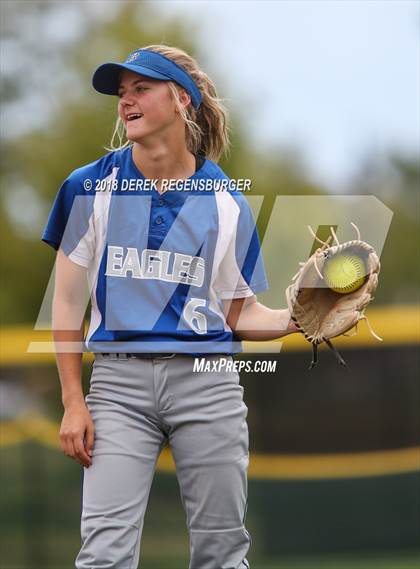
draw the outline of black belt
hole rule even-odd
[[[95,356],[103,357],[107,357],[111,359],[133,359],[131,358],[140,359],[170,359],[177,355],[177,353],[159,353],[154,353],[96,353]]]

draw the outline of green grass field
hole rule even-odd
[[[251,564],[251,569],[419,569],[420,565],[420,558],[419,554],[401,553],[390,555],[380,554],[350,557],[350,556],[330,556],[319,557],[315,559],[283,558],[277,560],[266,561],[252,558],[252,555],[248,558]],[[174,561],[163,560],[148,561],[145,559],[140,565],[141,569],[187,569],[188,565],[188,559],[181,560],[174,564]],[[71,569],[66,567],[61,569]]]
[[[419,569],[420,565],[420,560],[419,555],[409,554],[394,555],[390,556],[377,554],[373,556],[363,556],[354,558],[333,556],[320,557],[316,559],[280,559],[267,562],[256,559],[249,558],[251,565],[251,569]],[[139,569],[188,569],[188,559],[184,558],[177,561],[165,559],[159,559],[149,560],[145,558],[139,563]],[[41,566],[15,564],[13,563],[4,563],[1,559],[0,564],[1,569],[31,569],[35,567],[41,569]],[[74,569],[74,564],[59,565],[53,564],[49,564],[42,569]]]

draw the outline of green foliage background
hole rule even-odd
[[[115,98],[99,96],[91,87],[92,70],[105,59],[118,61],[135,48],[152,43],[165,43],[183,48],[196,56],[215,81],[222,98],[224,93],[224,76],[199,54],[199,40],[181,20],[173,19],[163,24],[151,2],[55,3],[32,1],[2,3],[2,60],[13,58],[14,66],[6,66],[1,87],[3,106],[1,167],[0,176],[2,190],[0,208],[3,276],[1,311],[3,324],[35,322],[54,261],[54,252],[40,242],[40,236],[57,190],[71,171],[102,156],[110,139],[116,116]],[[419,262],[418,257],[419,219],[418,209],[419,161],[417,156],[405,154],[402,149],[394,148],[386,155],[369,154],[359,166],[359,173],[345,190],[347,194],[374,194],[395,213],[382,257],[382,279],[376,295],[376,303],[412,303],[418,301]],[[325,195],[328,189],[319,186],[306,171],[304,157],[297,148],[272,147],[270,152],[260,150],[246,132],[241,115],[231,112],[232,148],[230,156],[219,163],[230,177],[252,178],[254,192],[266,197],[258,222],[261,237],[264,232],[275,197],[279,195]],[[62,39],[50,32],[56,18],[70,18],[70,13],[77,16],[79,24],[73,22],[74,34]]]

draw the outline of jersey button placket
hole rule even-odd
[[[159,225],[162,224],[162,220],[163,221],[161,216],[157,216],[155,219],[155,224]]]

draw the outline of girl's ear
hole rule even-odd
[[[189,94],[183,89],[182,88],[179,92],[179,94],[180,100],[183,106],[186,107],[191,103],[191,98]]]

